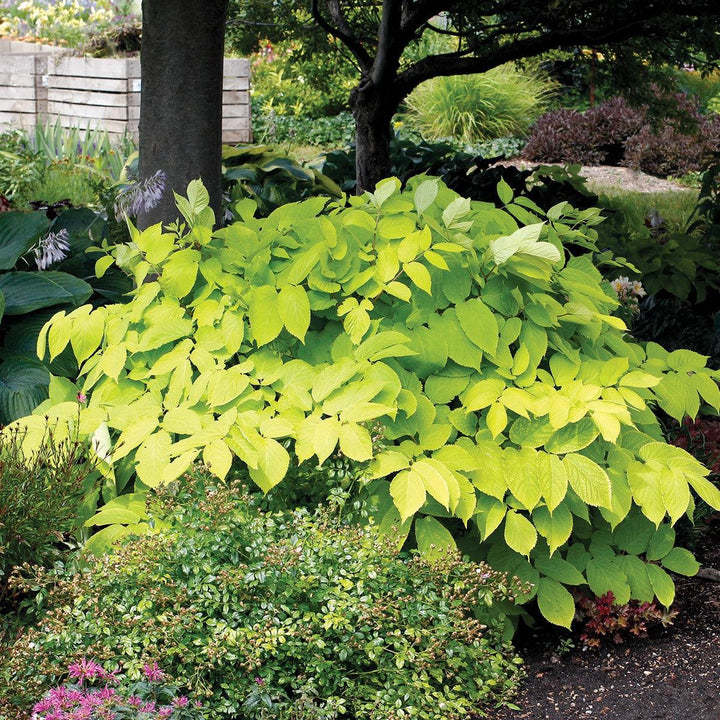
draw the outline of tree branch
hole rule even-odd
[[[343,43],[352,53],[357,60],[363,75],[369,75],[373,63],[372,58],[355,35],[343,14],[338,0],[325,0],[325,5],[335,25],[329,22],[323,17],[319,7],[319,0],[311,0],[311,12],[315,21],[320,27]]]
[[[422,82],[436,76],[462,75],[485,72],[501,64],[534,56],[556,48],[570,46],[596,46],[624,41],[641,35],[647,22],[661,16],[666,10],[657,6],[650,6],[642,13],[630,18],[626,16],[611,21],[599,28],[577,28],[548,31],[540,35],[514,39],[506,44],[474,57],[458,57],[457,53],[449,53],[431,56],[422,59],[398,75],[396,82],[399,93],[403,98]]]
[[[371,75],[373,83],[379,86],[388,80],[394,78],[399,65],[400,56],[407,43],[399,39],[402,15],[401,0],[383,0],[381,19],[378,31],[378,45]]]

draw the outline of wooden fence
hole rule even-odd
[[[139,119],[141,83],[139,58],[107,59],[71,56],[63,49],[0,39],[0,131],[12,125],[30,129],[40,122],[59,123],[64,126],[101,128],[114,135],[129,131],[137,140]],[[249,77],[251,67],[247,59],[226,59],[224,63],[223,123],[223,141],[228,143],[251,142]]]

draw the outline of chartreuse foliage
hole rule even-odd
[[[138,287],[130,304],[57,314],[39,340],[39,352],[56,356],[70,343],[80,365],[79,389],[90,398],[78,418],[80,435],[91,435],[107,469],[106,497],[123,490],[129,464],[137,467],[136,491],[173,480],[200,458],[222,479],[236,457],[247,464],[252,479],[265,491],[282,481],[291,463],[322,463],[335,451],[367,466],[366,476],[378,523],[404,541],[412,532],[420,550],[430,555],[462,538],[463,549],[533,584],[541,612],[552,622],[569,626],[574,612],[569,586],[588,585],[597,596],[612,591],[619,602],[657,598],[666,606],[673,601],[674,584],[665,570],[693,574],[698,566],[688,551],[673,547],[673,523],[694,507],[690,490],[720,509],[720,493],[706,478],[707,471],[683,450],[666,445],[651,406],[657,405],[675,418],[696,414],[702,402],[720,408],[717,374],[705,369],[703,357],[684,349],[670,353],[651,343],[645,348],[626,337],[624,323],[612,315],[618,300],[592,264],[591,253],[571,258],[562,243],[592,247],[597,210],[575,211],[564,202],[544,213],[501,183],[498,187],[502,208],[461,198],[435,180],[416,178],[404,192],[395,178],[379,183],[375,193],[350,199],[346,208],[320,197],[279,208],[264,220],[254,219],[252,200],[240,201],[237,210],[245,220],[213,233],[206,192],[194,182],[178,204],[186,222],[167,230],[156,224],[112,251],[118,264],[134,277]],[[55,384],[40,414],[72,424],[77,415],[76,388]],[[374,446],[368,427],[380,423],[383,428],[383,447]],[[113,261],[110,256],[99,261],[99,273]]]

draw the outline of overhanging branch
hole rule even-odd
[[[363,74],[368,75],[374,61],[353,32],[341,10],[339,0],[326,0],[325,5],[334,24],[327,21],[321,13],[319,5],[320,0],[311,0],[311,12],[315,21],[320,27],[343,43],[352,53],[357,60]]]

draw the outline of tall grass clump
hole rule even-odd
[[[414,126],[428,139],[452,138],[468,143],[485,141],[506,136],[526,134],[533,122],[543,113],[555,91],[555,84],[546,76],[536,70],[520,70],[512,65],[503,65],[485,73],[461,76],[436,77],[420,85],[407,99],[408,123]]]

